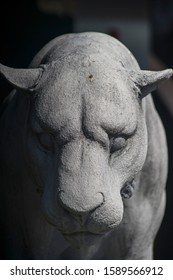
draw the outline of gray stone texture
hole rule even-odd
[[[141,70],[137,62],[128,49],[117,40],[105,34],[88,32],[89,33],[69,34],[56,38],[45,46],[32,61],[28,69],[14,69],[0,64],[0,73],[13,85],[14,90],[6,99],[1,107],[0,118],[0,154],[1,206],[0,217],[4,235],[7,258],[60,259],[152,259],[153,242],[163,217],[165,205],[165,186],[167,175],[167,148],[164,130],[153,103],[150,93],[163,81],[172,75],[172,69],[155,72]]]

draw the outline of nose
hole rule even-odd
[[[68,211],[70,213],[74,215],[78,215],[83,216],[93,211],[99,207],[103,204],[104,204],[104,195],[102,192],[98,192],[93,195],[88,196],[84,195],[79,197],[78,194],[69,193],[71,194],[69,194],[62,190],[58,193],[58,200],[62,207]]]

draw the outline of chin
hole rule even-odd
[[[77,249],[86,248],[95,245],[102,240],[102,238],[106,235],[102,234],[96,234],[89,232],[75,232],[77,233],[67,234],[63,234],[64,237],[69,244],[73,247]]]

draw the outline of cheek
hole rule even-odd
[[[117,171],[120,177],[122,182],[124,183],[133,179],[135,175],[141,171],[145,162],[146,157],[147,153],[147,142],[148,144],[147,137],[147,131],[146,129],[145,124],[139,128],[134,136],[130,139],[128,144],[124,151],[123,150],[122,154],[117,157],[113,158],[112,164],[113,168]]]
[[[26,151],[25,149],[26,154],[26,158],[29,170],[35,181],[38,186],[43,187],[45,183],[45,182],[50,175],[51,173],[53,176],[54,164],[54,153],[47,153],[40,149],[36,138],[33,134],[32,132],[29,132],[27,136],[26,145]]]
[[[132,163],[137,172],[141,171],[141,169],[142,169],[146,159],[148,146],[148,135],[146,126],[145,121],[142,125],[142,122],[139,127],[131,145],[132,145]]]

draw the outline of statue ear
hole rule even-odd
[[[173,74],[173,70],[171,69],[165,69],[167,70],[157,71],[146,71],[142,70],[138,73],[136,73],[132,76],[134,77],[133,79],[135,83],[140,89],[141,93],[139,97],[142,98],[146,96],[153,91],[157,89],[157,88],[161,83],[162,82],[170,78]]]
[[[26,91],[33,91],[34,87],[37,85],[39,80],[42,75],[43,71],[43,67],[36,68],[30,69],[17,69],[5,66],[5,65],[0,64],[0,74],[16,89]]]

